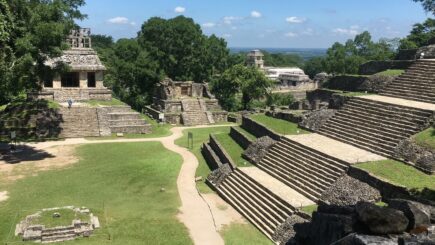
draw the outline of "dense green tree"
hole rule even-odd
[[[86,17],[79,10],[80,6],[84,5],[84,0],[54,0],[50,1],[44,0],[0,0],[0,104],[8,102],[15,96],[28,90],[40,88],[38,81],[42,80],[49,70],[44,64],[47,58],[52,57],[59,56],[62,50],[66,48],[65,37],[75,25],[74,20]]]
[[[422,4],[425,11],[428,12],[429,12],[435,15],[435,0],[413,0],[414,2],[418,2]]]
[[[163,72],[160,68],[159,65],[149,53],[139,45],[136,39],[120,39],[114,44],[108,65],[108,73],[106,77],[106,81],[112,88],[115,94],[123,101],[127,103],[137,110],[141,110],[144,106],[152,101],[152,93],[154,85],[163,78]]]
[[[214,74],[218,74],[224,71],[227,67],[229,51],[224,40],[212,35],[210,38],[204,35],[199,25],[194,22],[191,18],[187,18],[183,16],[179,16],[168,20],[157,17],[151,18],[143,24],[138,37],[139,44],[145,49],[149,51],[150,55],[155,59],[168,77],[177,80],[192,80],[196,82],[202,82],[207,80]]]
[[[223,106],[227,109],[233,111],[240,108],[235,108],[238,93],[242,95],[242,105],[243,109],[249,109],[252,101],[256,99],[259,99],[267,95],[269,89],[272,85],[272,81],[266,78],[265,74],[256,68],[254,67],[247,67],[241,64],[239,64],[230,68],[217,78],[213,80],[212,89]]]
[[[400,49],[409,49],[421,47],[427,45],[429,40],[433,38],[435,38],[435,19],[428,18],[425,22],[415,24],[409,35],[405,38],[401,40],[400,45]]]
[[[327,50],[327,55],[323,58],[316,58],[305,63],[305,69],[308,75],[312,77],[318,72],[323,71],[335,74],[354,74],[358,73],[359,67],[362,64],[370,60],[384,60],[393,59],[395,51],[394,49],[397,45],[397,39],[381,39],[377,42],[373,42],[369,32],[366,31],[358,35],[356,35],[354,39],[350,39],[344,44],[337,42],[332,45],[332,47]]]

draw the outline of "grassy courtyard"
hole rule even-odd
[[[413,167],[397,161],[391,160],[386,160],[382,161],[378,161],[358,164],[354,166],[367,171],[380,178],[388,181],[394,184],[400,185],[405,187],[418,193],[422,191],[426,188],[430,190],[430,192],[435,192],[435,175],[428,175],[420,171]]]
[[[247,160],[242,157],[242,154],[244,150],[238,143],[233,140],[229,134],[225,133],[220,133],[222,134],[218,134],[214,135],[216,139],[230,156],[234,162],[238,167],[244,167],[253,166]]]
[[[0,178],[0,190],[8,190],[10,198],[0,204],[0,243],[20,241],[13,236],[15,225],[22,218],[43,208],[58,207],[71,205],[88,207],[100,220],[102,228],[96,231],[94,236],[89,239],[80,239],[69,244],[144,244],[144,240],[151,244],[192,244],[185,226],[177,220],[176,216],[180,202],[176,185],[176,181],[181,164],[181,156],[164,149],[160,143],[151,142],[147,143],[124,143],[85,145],[78,148],[76,153],[81,160],[77,163],[68,168],[41,172],[13,182],[7,182]],[[165,187],[165,191],[161,193],[160,189]]]
[[[263,114],[258,114],[250,116],[250,118],[260,123],[279,134],[286,135],[304,134],[309,133],[309,132],[299,128],[297,124],[288,121],[267,116]]]
[[[416,135],[415,136],[414,138],[417,143],[425,147],[435,149],[435,128],[431,127],[432,128],[427,129],[420,133]]]

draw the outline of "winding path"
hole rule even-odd
[[[197,157],[185,148],[180,147],[175,144],[175,140],[183,136],[183,130],[189,129],[213,127],[218,127],[220,126],[210,126],[182,127],[175,127],[171,129],[172,135],[165,137],[158,138],[126,139],[104,140],[87,140],[83,138],[69,139],[62,141],[56,141],[36,143],[27,145],[41,150],[56,146],[66,145],[89,144],[115,143],[134,142],[161,142],[165,148],[181,155],[183,159],[183,163],[177,181],[177,187],[182,203],[178,217],[180,221],[184,223],[188,229],[189,233],[195,244],[204,244],[217,245],[224,244],[223,240],[216,228],[214,223],[213,216],[207,204],[202,198],[196,188],[195,177],[196,170],[199,164]]]

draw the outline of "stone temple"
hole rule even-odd
[[[46,60],[46,65],[52,68],[56,68],[63,64],[69,65],[69,71],[67,72],[46,77],[41,83],[43,88],[40,92],[28,95],[41,99],[48,99],[60,102],[65,102],[70,99],[79,102],[89,100],[111,100],[112,96],[112,92],[108,89],[104,87],[103,83],[104,73],[106,68],[100,60],[96,52],[92,48],[92,44],[90,34],[90,29],[84,28],[85,29],[73,30],[68,37],[67,40],[71,48],[63,52],[62,56],[52,59]]]
[[[191,81],[173,81],[170,79],[166,79],[157,84],[155,90],[154,103],[146,108],[148,114],[160,121],[172,124],[195,125],[200,125],[213,124],[219,122],[223,122],[227,121],[227,112],[222,110],[216,98],[211,94],[207,83],[195,83]]]
[[[247,55],[246,64],[251,67],[256,67],[261,70],[267,75],[265,76],[275,82],[274,92],[288,92],[292,94],[296,99],[304,99],[307,91],[316,90],[319,86],[318,82],[310,79],[308,75],[305,74],[303,70],[297,67],[273,67],[265,66],[264,58],[264,54],[259,50],[251,50]]]

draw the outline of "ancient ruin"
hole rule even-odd
[[[223,146],[213,137],[202,148],[202,153],[209,164],[214,170],[207,180],[216,192],[274,242],[280,244],[338,244],[432,244],[435,239],[434,202],[426,197],[417,196],[404,187],[379,178],[353,165],[360,163],[382,161],[388,159],[400,160],[428,174],[435,174],[434,153],[415,146],[409,141],[410,137],[434,124],[435,112],[435,86],[433,78],[435,61],[427,59],[415,60],[404,74],[377,87],[380,95],[343,96],[318,93],[316,99],[318,105],[324,97],[328,98],[323,105],[326,109],[310,112],[298,116],[277,110],[269,111],[267,115],[291,121],[310,130],[311,134],[289,135],[279,134],[245,115],[242,120],[241,128],[258,138],[254,141],[243,132],[234,127],[229,135],[245,150],[243,156],[256,167],[240,167],[235,164]],[[318,203],[318,211],[311,217],[301,211],[301,207],[307,207]],[[389,207],[380,207],[374,204],[382,200],[387,203]],[[282,78],[293,77],[283,73]]]
[[[207,83],[201,83],[173,81],[170,79],[165,79],[156,85],[155,92],[154,103],[146,108],[148,114],[157,120],[172,124],[195,125],[200,125],[213,124],[219,122],[225,122],[227,119],[227,112],[223,111],[218,103],[218,100],[210,93]]]
[[[67,65],[69,70],[65,73],[57,73],[54,75],[47,75],[44,81],[41,81],[42,91],[35,93],[30,93],[28,97],[42,99],[49,99],[60,102],[65,102],[70,99],[75,101],[98,100],[111,100],[112,96],[112,92],[103,85],[105,67],[100,60],[97,53],[93,50],[90,36],[91,34],[90,29],[85,29],[72,30],[66,41],[70,44],[70,49],[63,52],[62,56],[52,59],[46,60],[46,65],[53,69],[57,69],[63,65]]]
[[[288,92],[292,94],[296,99],[300,100],[305,98],[305,92],[310,91],[317,89],[319,85],[316,80],[312,80],[306,75],[302,69],[295,67],[274,67],[266,66],[263,59],[264,55],[260,50],[252,50],[247,54],[247,58],[246,62],[248,66],[252,67],[256,67],[261,70],[266,74],[266,77],[274,81],[275,83],[273,90],[276,92]]]
[[[22,236],[22,241],[31,241],[41,243],[48,243],[61,242],[75,239],[79,237],[90,237],[95,229],[101,228],[100,227],[99,219],[90,212],[90,210],[84,207],[78,208],[71,206],[61,207],[44,209],[34,214],[28,216],[18,224],[16,225],[15,236]],[[66,220],[72,215],[73,220]],[[54,224],[62,224],[60,225],[52,225]],[[48,222],[47,224],[43,222]]]

